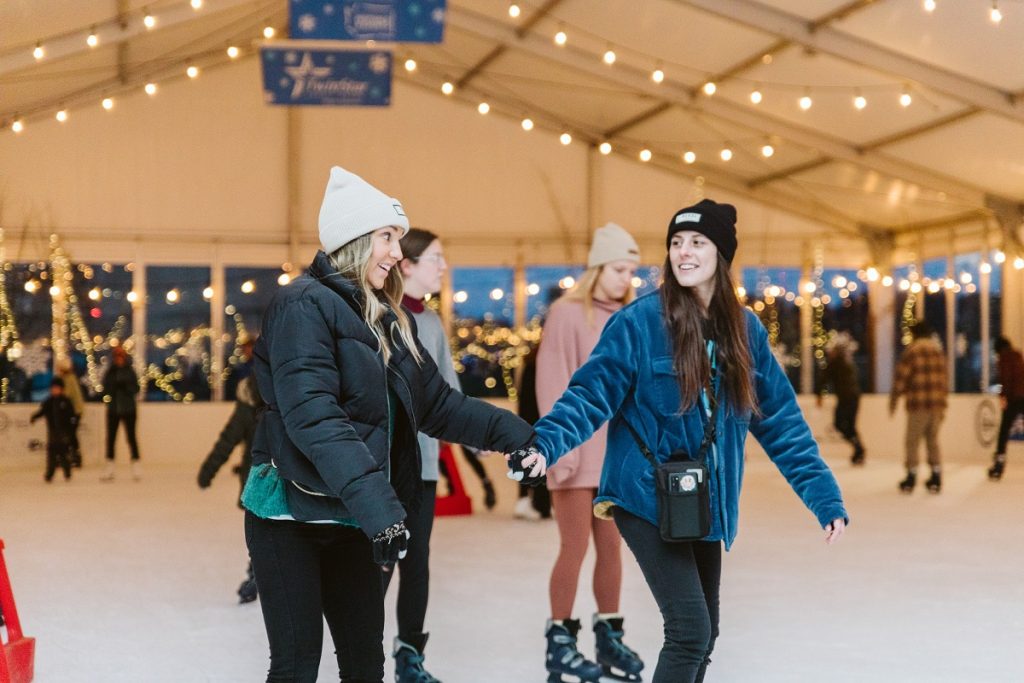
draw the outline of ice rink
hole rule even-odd
[[[708,677],[710,682],[1011,682],[1024,680],[1024,459],[1013,444],[1007,476],[997,485],[985,479],[986,462],[948,460],[943,494],[899,495],[895,486],[902,473],[896,454],[870,453],[867,468],[851,469],[843,445],[826,445],[854,521],[839,546],[826,548],[822,532],[763,455],[750,455],[742,505],[740,536],[724,562],[721,635]],[[123,460],[114,484],[99,483],[99,466],[94,459],[69,482],[43,483],[41,454],[0,461],[0,531],[24,630],[37,639],[37,682],[261,681],[267,668],[267,646],[258,604],[238,605],[234,593],[246,566],[241,513],[234,505],[238,481],[222,471],[209,491],[200,491],[194,481],[199,462],[146,462],[143,481],[133,482]],[[542,682],[548,573],[558,545],[554,522],[526,522],[512,517],[512,482],[501,480],[498,509],[466,517],[438,519],[434,535],[427,668],[446,683]],[[648,661],[648,681],[660,644],[660,618],[632,557],[626,551],[623,602],[628,642]],[[588,624],[594,605],[586,567],[576,613]],[[321,680],[338,680],[329,638],[321,665]],[[394,633],[394,590],[388,601],[387,646]],[[580,647],[592,655],[593,635],[585,628]],[[181,434],[183,449],[202,452],[202,447]],[[486,463],[496,476],[502,464],[492,459]],[[394,675],[389,659],[385,679]]]

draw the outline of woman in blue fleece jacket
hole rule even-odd
[[[702,681],[718,632],[722,544],[728,549],[735,538],[747,431],[756,438],[825,531],[827,544],[841,537],[848,519],[836,480],[823,460],[789,383],[772,354],[763,325],[737,301],[729,267],[736,250],[735,208],[705,200],[676,213],[669,225],[664,280],[659,291],[640,298],[610,318],[588,362],[575,373],[568,388],[550,412],[536,424],[536,449],[548,459],[548,465],[587,440],[602,423],[609,422],[607,450],[594,514],[613,518],[638,562],[665,620],[665,639],[653,683]],[[708,415],[716,414],[716,436],[706,455],[712,516],[710,534],[698,542],[667,543],[660,538],[653,468],[643,454],[629,426],[661,462],[680,449],[694,456],[699,453]],[[722,403],[718,411],[710,409],[716,399]]]

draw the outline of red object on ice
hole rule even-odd
[[[450,444],[441,442],[439,458],[444,464],[448,472],[451,491],[449,495],[436,498],[435,507],[435,516],[444,516],[467,515],[472,514],[472,500],[466,495]]]
[[[2,656],[0,656],[0,683],[27,683],[33,680],[34,668],[35,639],[23,636],[10,582],[3,556],[4,543],[0,538],[0,604],[7,632],[7,642],[2,642]]]

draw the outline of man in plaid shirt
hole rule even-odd
[[[931,475],[926,484],[929,491],[937,494],[941,488],[941,459],[937,435],[947,406],[948,383],[946,355],[938,342],[933,338],[931,329],[924,321],[918,321],[911,325],[910,330],[913,340],[904,352],[896,368],[889,406],[890,416],[894,415],[900,396],[906,396],[907,424],[905,441],[907,477],[900,483],[901,492],[910,493],[916,484],[916,473],[919,460],[918,450],[921,438],[925,439]]]

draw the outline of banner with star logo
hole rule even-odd
[[[442,42],[445,22],[446,0],[292,0],[289,4],[291,38],[307,40],[335,40],[438,43]]]
[[[276,105],[388,106],[390,102],[393,58],[390,52],[378,50],[356,50],[302,47],[285,43],[276,43],[260,47],[265,102]]]

